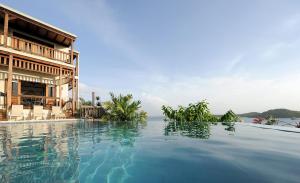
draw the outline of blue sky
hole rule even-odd
[[[175,106],[181,104],[207,99],[213,112],[220,114],[231,108],[238,113],[254,111],[262,111],[272,108],[288,108],[300,111],[300,1],[294,0],[230,0],[226,1],[220,0],[203,1],[197,0],[97,0],[81,1],[77,0],[69,1],[53,0],[49,1],[33,0],[4,0],[3,3],[16,9],[78,35],[76,47],[80,52],[80,95],[88,99],[92,90],[104,100],[108,99],[108,91],[119,93],[133,93],[136,98],[141,100],[145,110],[152,115],[160,115],[160,107],[164,104]]]

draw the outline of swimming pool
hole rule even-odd
[[[127,182],[133,183],[148,182],[240,182],[299,182],[300,162],[300,133],[285,132],[276,130],[257,128],[240,124],[235,124],[235,131],[226,131],[222,125],[211,126],[209,130],[197,137],[188,135],[179,131],[166,132],[166,123],[160,120],[153,120],[143,124],[132,123],[126,124],[90,122],[62,122],[0,125],[0,182]]]

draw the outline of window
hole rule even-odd
[[[25,81],[21,81],[21,91],[22,95],[28,95],[43,96],[47,96],[45,95],[46,91],[45,93],[46,88],[46,84],[33,82]]]
[[[50,85],[48,88],[48,97],[54,97],[54,93],[55,87]]]
[[[15,79],[12,83],[12,95],[14,96],[18,96],[18,81],[16,80]]]

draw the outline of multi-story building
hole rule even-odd
[[[12,105],[16,104],[24,106],[24,113],[30,115],[33,105],[43,105],[45,111],[50,113],[52,106],[59,106],[68,114],[74,114],[76,110],[78,101],[78,82],[79,60],[79,52],[74,50],[74,43],[76,39],[75,35],[60,29],[56,27],[13,9],[4,5],[0,4],[0,109],[0,119],[5,119]]]

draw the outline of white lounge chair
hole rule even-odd
[[[10,119],[15,118],[17,121],[19,117],[20,118],[23,120],[24,120],[23,105],[12,105],[11,112],[9,114],[9,119],[12,120]]]
[[[33,119],[39,119],[37,118],[43,119],[43,106],[38,105],[34,105],[33,108]]]
[[[52,106],[52,111],[51,116],[55,117],[53,118],[55,119],[60,118],[58,119],[62,118],[66,118],[65,114],[64,114],[59,106]]]

